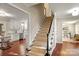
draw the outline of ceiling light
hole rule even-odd
[[[72,12],[72,16],[76,16],[79,15],[79,11],[75,10]]]
[[[76,7],[71,9],[66,13],[69,13],[70,14],[71,12],[72,16],[78,16],[79,14],[79,7]]]
[[[12,15],[8,13],[3,10],[0,10],[0,16],[4,16],[2,17],[8,16],[12,17]]]
[[[21,23],[21,26],[24,26],[24,23]]]

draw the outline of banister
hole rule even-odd
[[[49,36],[51,29],[54,16],[52,11],[51,10],[52,13],[51,18],[51,22],[48,33],[47,34],[47,51],[45,55],[46,56],[50,56],[49,49]]]

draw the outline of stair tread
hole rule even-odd
[[[31,52],[27,53],[30,55],[28,56],[44,56],[46,54],[42,54]]]
[[[42,44],[35,44],[37,43],[33,44],[33,46],[44,47],[46,46]]]
[[[40,37],[34,39],[37,41],[42,42],[47,42],[47,38],[40,38],[42,37],[38,38]]]
[[[37,53],[35,54],[40,54],[44,55],[46,53],[46,49],[44,49],[36,47],[32,47],[31,51],[28,53],[35,53],[33,54]]]
[[[43,38],[45,37],[35,37],[35,40],[40,41],[47,41],[47,37]]]

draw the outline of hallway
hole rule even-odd
[[[53,56],[79,56],[79,42],[77,41],[65,41],[62,43],[57,44],[59,43],[57,43],[56,47],[53,52],[52,55]]]

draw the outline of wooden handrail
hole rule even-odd
[[[51,18],[51,22],[48,33],[47,34],[47,54],[46,52],[45,56],[50,56],[49,49],[49,36],[51,29],[54,16],[52,12]]]

